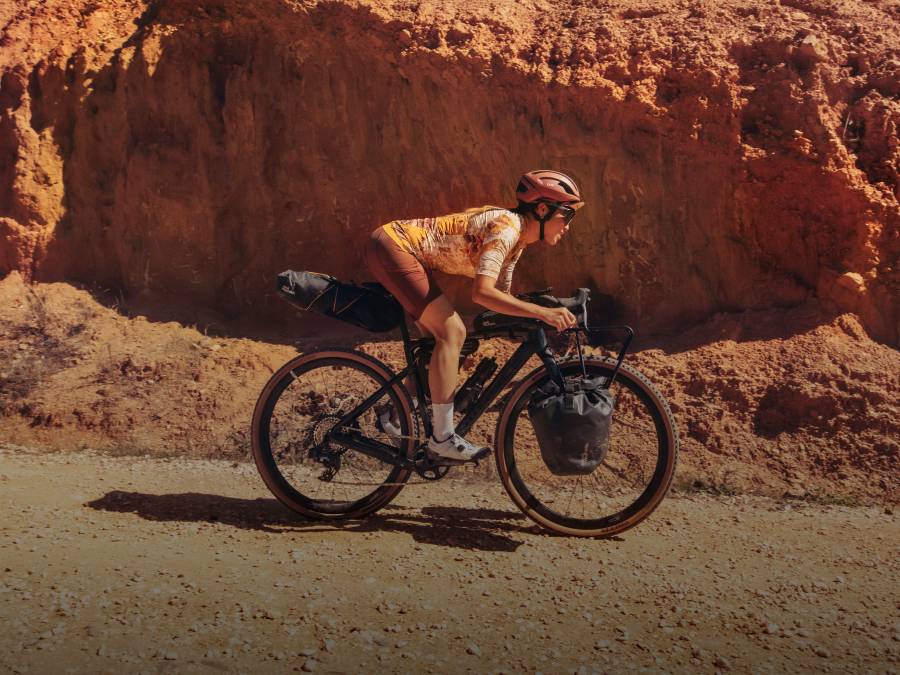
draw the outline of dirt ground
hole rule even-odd
[[[21,0],[0,3],[0,391],[0,672],[478,671],[893,672],[898,670],[896,515],[900,470],[900,21],[898,0],[555,0],[472,2],[468,0]],[[633,323],[639,333],[627,362],[647,376],[668,399],[682,440],[673,493],[645,523],[616,540],[584,541],[545,536],[515,511],[489,465],[433,486],[410,485],[390,508],[366,522],[337,527],[300,522],[271,499],[249,462],[249,426],[256,397],[273,371],[296,353],[337,346],[357,349],[402,368],[398,336],[362,334],[291,311],[274,293],[274,274],[291,266],[365,281],[358,243],[380,222],[512,201],[516,175],[541,165],[573,174],[586,196],[586,206],[558,249],[531,249],[516,269],[515,290],[593,288],[592,320]],[[487,356],[507,357],[516,345],[497,340],[482,344],[463,371]],[[492,444],[496,409],[470,435]]]
[[[815,505],[750,497],[672,496],[642,525],[614,540],[578,540],[544,535],[517,512],[497,482],[458,481],[408,486],[390,507],[365,521],[336,526],[299,520],[270,497],[251,464],[209,460],[109,457],[90,452],[49,454],[7,445],[0,449],[0,545],[3,573],[0,583],[0,671],[13,673],[228,672],[629,672],[643,670],[677,672],[896,672],[900,650],[896,610],[900,530],[892,509]]]

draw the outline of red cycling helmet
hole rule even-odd
[[[569,223],[576,210],[584,204],[577,186],[572,178],[560,172],[549,170],[535,170],[524,174],[519,181],[516,192],[520,206],[525,205],[534,215],[540,225],[540,241],[544,240],[545,223],[558,211],[569,211],[565,222]],[[534,208],[541,203],[546,203],[551,207],[543,217],[537,215]]]
[[[579,190],[573,179],[562,173],[551,170],[535,170],[524,174],[519,181],[516,191],[517,199],[521,202],[528,204],[543,202],[568,205],[579,203],[583,203]]]

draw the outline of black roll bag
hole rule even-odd
[[[528,406],[530,420],[533,425],[543,460],[552,474],[560,476],[585,475],[592,473],[603,461],[609,449],[611,423],[615,400],[606,385],[607,378],[599,377],[594,379],[582,378],[565,382],[564,389],[552,380],[538,388],[531,397]]]
[[[278,290],[282,296],[303,311],[312,311],[347,322],[373,332],[386,332],[398,327],[404,318],[402,306],[378,284],[366,284],[358,285],[342,282],[331,276],[315,272],[287,270],[278,275]]]

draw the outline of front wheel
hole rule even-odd
[[[550,378],[543,366],[529,374],[511,395],[498,420],[496,436],[496,459],[502,482],[513,500],[522,511],[541,526],[562,534],[579,536],[606,537],[620,533],[638,524],[658,506],[670,487],[674,474],[678,449],[678,439],[672,414],[661,394],[641,373],[623,363],[610,390],[616,400],[611,425],[609,451],[601,464],[590,475],[562,476],[552,474],[542,459],[536,436],[528,416],[527,406],[533,393]],[[608,359],[586,359],[585,364],[588,378],[611,378],[616,363]],[[582,377],[581,363],[577,360],[560,363],[561,372],[566,379]]]
[[[380,361],[360,352],[335,350],[310,353],[292,359],[273,375],[259,397],[252,420],[252,451],[259,473],[271,491],[284,505],[312,519],[333,519],[362,517],[384,506],[400,491],[410,475],[410,470],[391,465],[331,441],[328,436],[342,417],[378,391],[382,394],[345,428],[357,434],[395,447],[399,458],[412,456],[417,436],[410,396],[401,384],[386,386],[394,374]],[[377,406],[389,404],[397,411],[401,435],[396,439],[380,430],[376,421]]]

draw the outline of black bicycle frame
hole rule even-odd
[[[401,327],[407,366],[393,377],[383,386],[341,417],[325,437],[331,441],[393,465],[409,468],[414,465],[413,460],[398,455],[396,447],[362,435],[359,431],[348,426],[364,412],[376,403],[395,385],[407,376],[412,375],[418,399],[422,404],[426,400],[427,382],[423,381],[418,364],[424,352],[428,353],[434,345],[433,338],[410,339],[408,328],[404,322]],[[557,363],[549,350],[544,327],[537,325],[527,330],[527,336],[474,403],[456,426],[456,432],[464,436],[532,356],[538,355],[552,378],[561,385],[562,377]],[[599,328],[582,327],[576,330],[576,334],[584,333],[592,346],[602,346],[601,335],[617,332],[624,332],[625,336],[617,356],[616,365],[607,387],[614,381],[634,334],[629,326],[607,326]],[[512,338],[523,333],[526,329],[510,330],[487,334],[474,333],[470,339],[480,340],[507,334]],[[432,421],[426,405],[419,406],[427,438],[433,434]],[[579,337],[578,353],[584,367],[584,362]]]

